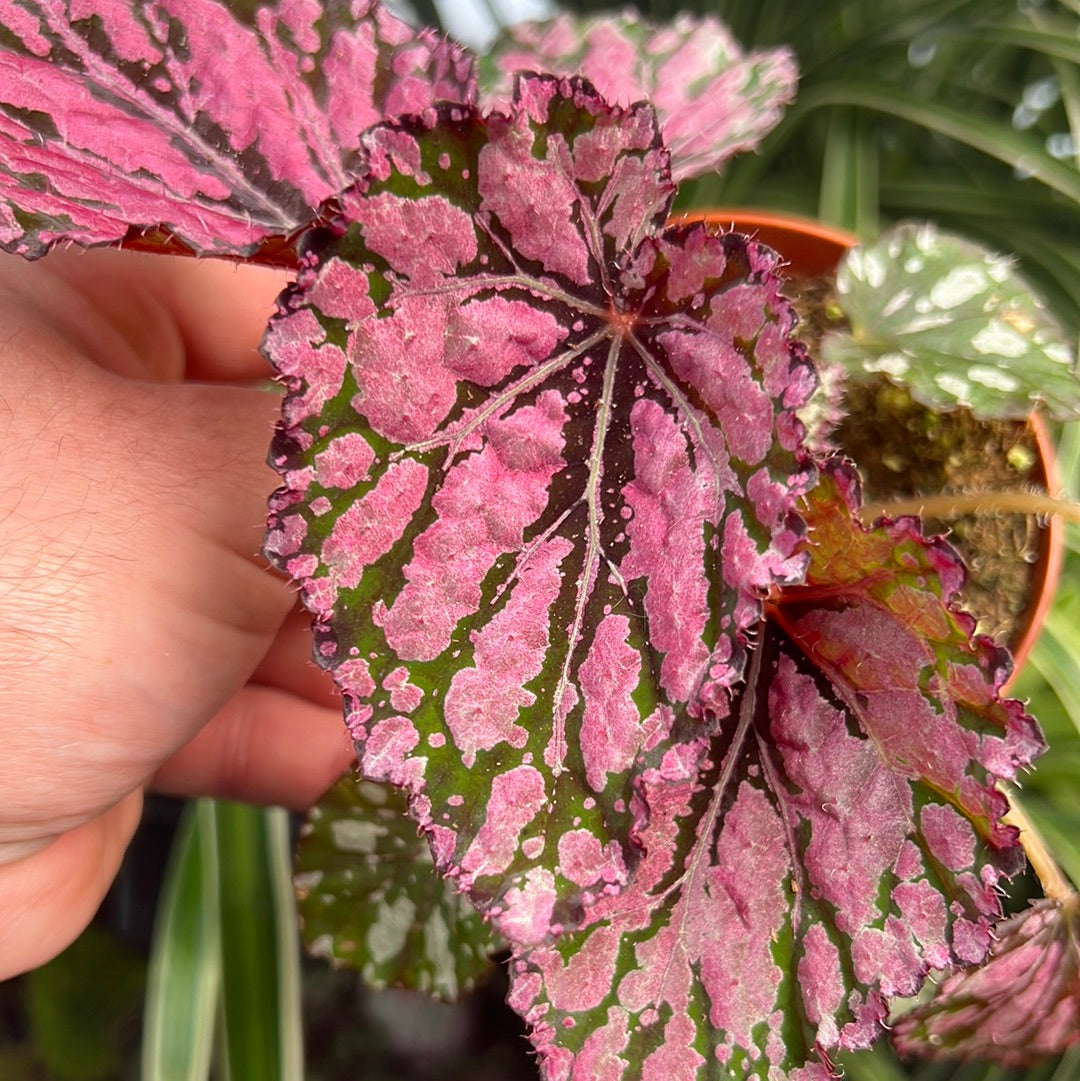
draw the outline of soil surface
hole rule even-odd
[[[830,441],[859,466],[865,503],[883,503],[920,496],[1012,490],[1045,491],[1045,481],[1033,433],[1026,423],[978,420],[966,409],[937,414],[914,402],[906,391],[881,376],[847,385],[837,407],[842,415]],[[978,630],[1015,647],[1021,635],[1032,589],[1038,587],[1042,528],[1038,518],[1009,512],[959,516],[951,520],[926,519],[925,532],[946,534],[968,567],[968,576],[959,603],[979,619]],[[821,336],[842,323],[842,317],[831,296],[831,282],[814,279],[791,284],[790,292],[800,315],[800,336],[817,359]]]

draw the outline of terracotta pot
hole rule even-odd
[[[704,221],[729,231],[733,230],[747,234],[771,247],[784,257],[793,272],[801,276],[815,277],[832,272],[845,252],[857,243],[857,237],[845,230],[799,216],[760,210],[734,208],[690,213],[674,218],[673,222]],[[1017,631],[1008,644],[1014,658],[1015,674],[1027,658],[1041,629],[1043,620],[1054,596],[1062,566],[1064,547],[1064,521],[1058,516],[1052,516],[1041,528],[1041,541],[1038,559],[1032,569],[1030,599]],[[1028,419],[1039,454],[1030,479],[1054,496],[1060,494],[1053,445],[1044,421],[1037,412]]]

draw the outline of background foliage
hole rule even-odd
[[[869,0],[823,0],[810,6],[776,0],[641,0],[640,10],[656,21],[686,9],[718,13],[746,49],[788,45],[794,50],[801,73],[797,99],[779,126],[754,153],[733,161],[722,175],[685,186],[681,198],[695,205],[757,205],[809,214],[872,238],[885,221],[906,218],[929,219],[1006,252],[1016,252],[1068,325],[1080,330],[1080,247],[1068,240],[1080,234],[1080,7],[1075,0],[899,0],[884,6]],[[567,6],[590,12],[610,6],[590,0],[569,0]]]

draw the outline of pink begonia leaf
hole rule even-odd
[[[798,71],[793,55],[783,48],[744,53],[727,28],[714,17],[678,16],[666,26],[652,26],[633,13],[584,17],[562,14],[550,21],[518,24],[508,29],[479,64],[483,101],[503,102],[510,98],[513,74],[522,70],[586,76],[608,101],[625,106],[646,99],[655,107],[664,141],[671,152],[672,172],[676,182],[719,169],[732,154],[753,149],[781,119],[783,109],[795,96]]]
[[[996,883],[1020,862],[1015,834],[997,821],[1005,807],[992,782],[1027,764],[1042,747],[1039,731],[1016,702],[1001,701],[998,690],[1008,667],[1001,651],[971,636],[972,620],[948,607],[961,572],[957,557],[941,542],[920,537],[914,518],[864,531],[850,512],[853,481],[844,471],[826,473],[805,506],[810,560],[805,585],[780,590],[765,621],[744,689],[695,770],[680,778],[661,748],[641,772],[637,798],[647,811],[639,838],[645,854],[626,890],[591,903],[580,926],[547,943],[515,947],[511,1002],[530,1022],[548,1081],[697,1081],[747,1078],[819,1081],[832,1076],[832,1051],[866,1047],[880,1034],[887,996],[914,994],[927,970],[983,958],[1000,911]]]
[[[663,742],[676,770],[692,770],[703,732],[718,725],[744,672],[746,629],[758,623],[767,589],[803,573],[794,503],[812,477],[797,450],[801,429],[793,415],[812,390],[813,371],[788,335],[794,316],[779,291],[776,254],[738,235],[714,236],[702,225],[665,231],[672,187],[650,107],[611,108],[583,80],[524,78],[509,116],[453,106],[370,133],[371,174],[342,197],[338,234],[313,238],[308,265],[271,326],[266,351],[289,389],[273,460],[286,482],[273,501],[267,553],[298,582],[315,619],[316,655],[340,685],[364,775],[405,787],[442,871],[454,877],[506,937],[536,943],[579,921],[590,904],[625,887],[636,858],[633,778],[639,757]]]
[[[1064,902],[1042,899],[998,926],[988,959],[982,965],[950,973],[936,989],[931,1000],[903,1016],[893,1027],[893,1040],[900,1053],[934,1057],[975,1058],[1015,1068],[1060,1053],[1080,1040],[1080,898],[1075,894]]]
[[[426,32],[418,34],[370,0],[280,0],[263,4],[248,18],[218,0],[71,0],[64,4],[42,0],[0,0],[0,246],[34,258],[60,239],[90,245],[127,240],[139,247],[247,256],[263,247],[266,261],[291,261],[282,251],[286,237],[313,221],[318,205],[350,184],[361,132],[392,115],[422,111],[436,99],[467,100],[475,93],[472,65],[461,50]]]

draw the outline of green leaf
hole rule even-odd
[[[983,117],[969,109],[962,109],[940,102],[899,95],[893,89],[871,83],[839,82],[818,85],[800,98],[793,114],[828,106],[845,105],[856,106],[890,114],[972,147],[999,160],[1075,202],[1080,202],[1080,174],[1075,168],[1051,157],[1030,132],[1019,131],[1000,121]]]
[[[152,943],[145,1010],[142,1055],[142,1081],[204,1081],[209,1077],[219,996],[221,970],[216,842],[212,804],[202,799],[186,807],[172,850],[159,905]]]
[[[1038,404],[1043,404],[1061,420],[1080,415],[1080,388],[1069,347],[1058,326],[1008,259],[928,225],[903,224],[881,237],[876,243],[855,248],[843,260],[837,274],[838,300],[850,323],[850,332],[827,335],[822,348],[827,361],[841,364],[854,376],[880,372],[909,389],[914,399],[931,408],[946,410],[966,405],[980,418],[1023,418]]]
[[[455,999],[491,970],[490,954],[502,947],[499,939],[452,883],[436,875],[429,847],[408,814],[407,799],[399,789],[349,776],[343,779],[313,808],[303,829],[294,871],[304,942],[312,953],[358,969],[372,988],[398,986],[427,992],[444,999]]]
[[[279,808],[257,808],[240,804],[218,802],[213,807],[219,866],[219,901],[221,920],[222,997],[224,1041],[230,1077],[238,1081],[295,1081],[303,1075],[297,919],[291,879],[288,813]]]
[[[865,116],[854,110],[838,109],[830,119],[825,151],[818,216],[823,220],[847,229],[862,237],[873,237],[878,231],[877,209],[878,205],[878,163],[876,141]]]

